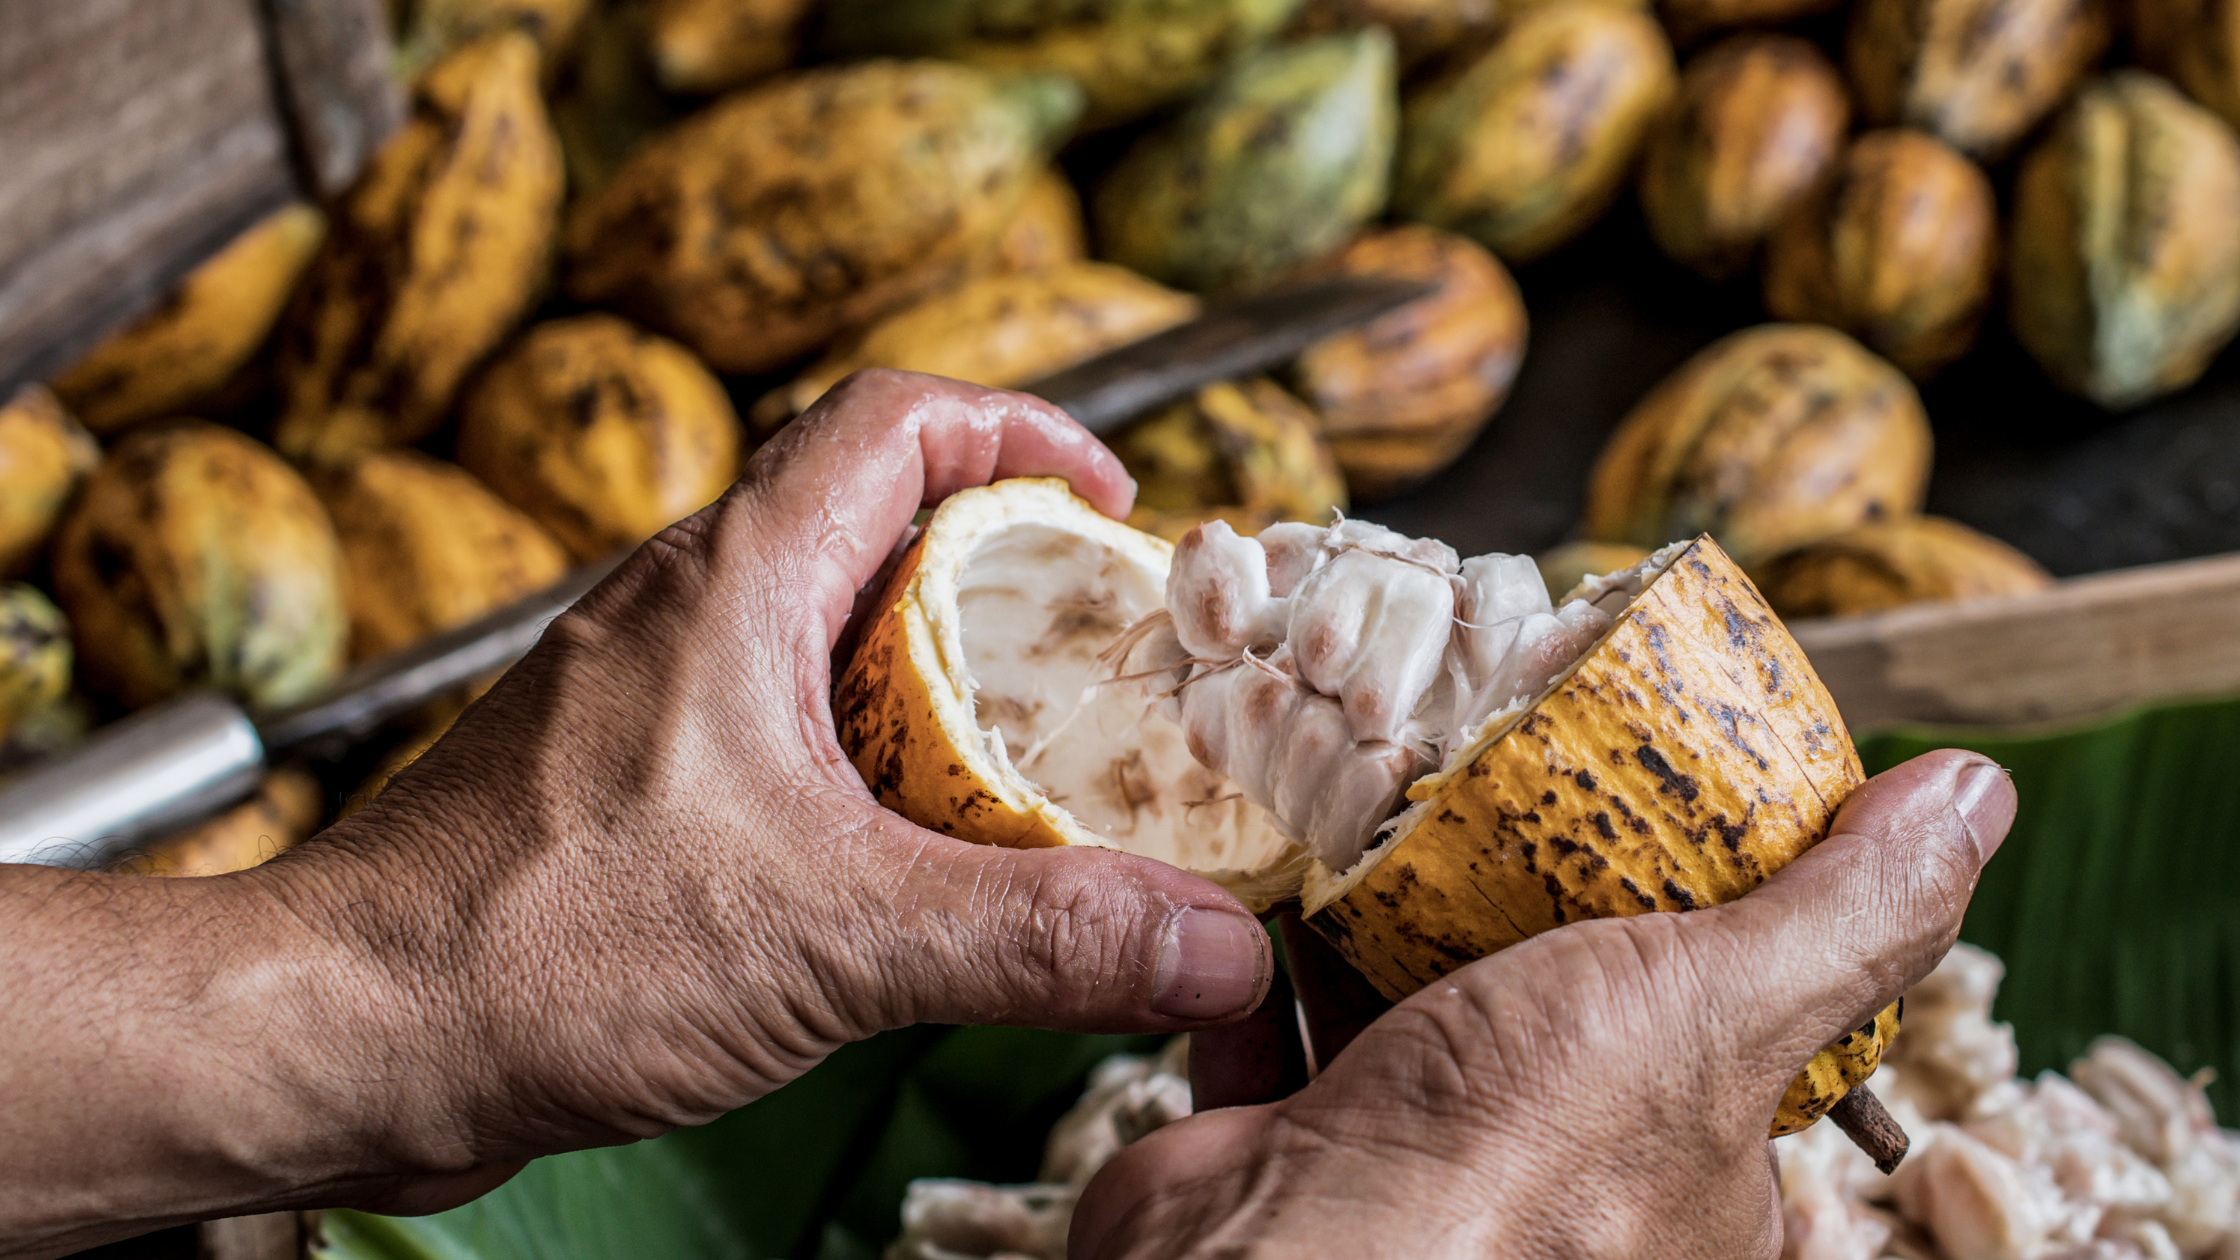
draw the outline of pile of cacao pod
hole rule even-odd
[[[2117,409],[2188,385],[2240,327],[2240,57],[2223,13],[2168,0],[1886,0],[1616,0],[1076,0],[1060,6],[968,0],[390,0],[396,72],[411,109],[351,188],[327,206],[293,205],[246,229],[135,324],[0,410],[0,609],[15,628],[0,659],[0,766],[64,746],[91,724],[196,687],[271,708],[317,693],[348,663],[434,635],[647,537],[720,495],[755,449],[854,369],[893,366],[1014,387],[1179,322],[1234,293],[1344,272],[1426,279],[1436,290],[1258,377],[1214,384],[1113,437],[1142,488],[1136,523],[1171,536],[1214,516],[1247,530],[1399,495],[1452,465],[1500,408],[1524,361],[1529,321],[1512,268],[1561,251],[1609,214],[1638,215],[1659,249],[1718,283],[1755,272],[1772,325],[1721,341],[1639,405],[1597,467],[1579,543],[1544,560],[1551,585],[1699,528],[1716,532],[1788,612],[1811,615],[2034,588],[2044,573],[1999,543],[1921,514],[1930,436],[1914,386],[1967,352],[2002,291],[2013,334],[2064,387]],[[318,810],[286,783],[242,809],[293,837],[349,796],[333,785]],[[456,702],[405,733],[375,783],[432,740]]]

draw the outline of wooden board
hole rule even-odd
[[[8,168],[0,184],[0,396],[57,370],[160,297],[181,275],[260,216],[292,198],[337,191],[402,114],[395,90],[387,81],[378,0],[0,0],[0,149]]]

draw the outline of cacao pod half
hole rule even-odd
[[[1784,320],[1824,323],[1845,330],[1919,380],[1960,356],[1972,345],[1992,292],[1998,252],[1996,205],[1988,178],[1965,156],[1923,132],[1897,129],[1869,133],[1852,143],[1825,184],[1788,217],[1769,242],[1763,295],[1769,312]]]
[[[1932,438],[1917,393],[1908,378],[1840,332],[1819,326],[1774,324],[1734,333],[1701,352],[1654,389],[1620,424],[1598,458],[1589,482],[1584,524],[1589,539],[1649,546],[1672,534],[1709,531],[1743,564],[1754,564],[1843,531],[1860,522],[1918,512],[1927,488]]]
[[[2008,545],[1958,523],[1938,517],[1910,516],[1869,522],[1772,561],[1765,568],[1761,586],[1770,604],[1784,617],[1829,617],[1874,612],[1913,603],[1958,601],[2035,592],[2050,587],[2052,579],[2035,561]]]
[[[1988,160],[2000,159],[2074,90],[2108,44],[2108,20],[2103,0],[1863,0],[1853,9],[1844,47],[1846,69],[1865,119],[1875,126],[1910,125],[1927,130],[1966,153]]]
[[[1076,111],[1077,95],[1062,80],[1032,79],[1001,83],[969,68],[933,62],[874,62],[800,72],[727,98],[641,147],[607,185],[574,212],[568,228],[569,291],[582,302],[611,305],[687,344],[718,371],[753,372],[777,368],[833,337],[957,279],[993,242],[1018,209],[1050,143],[1062,134]]]
[[[195,420],[135,430],[116,445],[88,480],[62,523],[53,555],[53,580],[59,602],[69,617],[88,685],[136,708],[201,685],[258,706],[274,707],[302,700],[332,680],[341,667],[347,623],[340,588],[340,551],[327,516],[308,484],[272,452],[239,432]]]
[[[1806,197],[1838,156],[1848,124],[1849,105],[1834,67],[1811,43],[1791,36],[1750,33],[1730,37],[1693,58],[1682,73],[1678,107],[1651,136],[1645,153],[1640,185],[1641,202],[1651,234],[1668,256],[1717,279],[1749,267],[1761,242],[1793,207]]]
[[[2193,383],[2240,326],[2240,146],[2224,123],[2156,76],[2123,70],[2090,86],[2021,165],[2012,222],[2009,315],[2017,336],[2054,381],[2111,409],[2132,406]]]
[[[1409,225],[1369,231],[1313,273],[1382,275],[1435,282],[1436,292],[1308,348],[1289,370],[1288,383],[1315,411],[1353,499],[1370,500],[1400,493],[1442,470],[1466,449],[1503,401],[1522,361],[1527,335],[1527,314],[1515,283],[1498,260],[1468,239],[1425,226]]]
[[[1092,216],[1101,256],[1169,284],[1198,292],[1230,289],[1272,278],[1334,248],[1384,207],[1396,111],[1393,56],[1389,35],[1375,29],[1351,35],[1328,36],[1255,54],[1237,63],[1170,125],[1138,141],[1104,177],[1091,198]]]
[[[1621,4],[1566,0],[1529,10],[1494,45],[1447,74],[1409,92],[1405,103],[1392,202],[1400,215],[1469,235],[1511,262],[1530,260],[1572,239],[1603,214],[1618,194],[1650,125],[1672,98],[1675,82],[1672,52],[1661,29],[1649,15]]]
[[[640,542],[713,501],[736,479],[741,461],[739,421],[721,384],[684,348],[602,313],[540,323],[494,361],[462,405],[456,457],[465,468],[551,533],[580,561],[597,560]]]
[[[545,277],[562,189],[560,155],[538,91],[539,50],[529,35],[509,30],[483,37],[436,64],[416,86],[411,119],[382,148],[338,208],[328,237],[282,330],[280,377],[285,400],[275,444],[293,459],[341,458],[361,449],[413,442],[434,431],[466,374],[500,343],[531,306]]]
[[[100,462],[101,453],[93,437],[71,417],[47,389],[34,385],[25,387],[0,408],[0,577],[21,573],[33,564],[80,481]]]

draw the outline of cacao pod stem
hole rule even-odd
[[[1873,1093],[1863,1084],[1850,1089],[1826,1114],[1874,1163],[1885,1176],[1894,1172],[1909,1150],[1910,1140],[1902,1128]]]

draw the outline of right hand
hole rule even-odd
[[[1400,1003],[1351,1043],[1310,1086],[1278,1102],[1205,1111],[1130,1145],[1089,1184],[1076,1212],[1069,1254],[1079,1260],[1244,1255],[1773,1258],[1781,1253],[1780,1197],[1766,1135],[1782,1091],[1813,1055],[1920,981],[1951,947],[1979,873],[2012,824],[2016,795],[2002,770],[1975,754],[1947,751],[1921,757],[1869,781],[1845,804],[1829,837],[1743,899],[1710,910],[1587,921],[1544,934],[1467,967]]]

